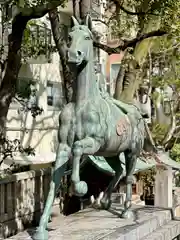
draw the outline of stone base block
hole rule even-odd
[[[49,240],[118,240],[170,240],[180,234],[180,221],[172,221],[171,211],[153,207],[135,206],[133,208],[134,213],[136,217],[135,221],[122,219],[120,217],[121,209],[119,204],[113,204],[112,208],[108,211],[99,210],[91,209],[89,208],[69,216],[53,220],[49,225]],[[24,232],[20,233],[8,239],[15,240],[30,240],[34,229]],[[158,237],[161,232],[164,234],[162,238]]]

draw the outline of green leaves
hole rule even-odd
[[[178,162],[180,162],[180,143],[175,143],[173,147],[170,152],[170,157],[174,160]]]
[[[151,169],[150,169],[140,174],[140,178],[143,183],[143,191],[144,197],[151,197],[153,195],[153,191],[155,179],[156,170],[157,169],[153,168]]]
[[[180,3],[179,1],[167,0],[166,0],[162,9],[162,16],[163,14],[162,21],[162,26],[173,35],[179,34],[180,32]]]
[[[33,80],[25,79],[18,79],[16,89],[16,93],[19,98],[28,99],[29,99],[31,92],[31,86],[36,84],[34,83],[36,82],[31,81]]]
[[[55,51],[55,49],[52,45],[51,40],[51,30],[47,28],[45,24],[37,24],[37,22],[35,21],[29,21],[29,22],[24,32],[24,35],[22,47],[21,49],[22,53],[22,57],[23,57],[25,61],[29,58],[36,58],[41,55],[45,55],[48,58],[51,52],[54,51]]]
[[[161,28],[168,32],[170,34],[175,35],[180,33],[180,1],[168,0],[137,0],[139,1],[131,0],[126,0],[122,2],[118,3],[124,8],[130,12],[137,13],[137,15],[133,14],[129,14],[121,9],[119,11],[118,5],[116,1],[111,1],[116,4],[116,12],[113,16],[110,22],[110,27],[112,28],[112,32],[117,36],[129,37],[134,34],[138,32],[138,29],[142,29],[142,25],[148,24],[149,20],[156,16],[160,18]]]
[[[163,87],[169,85],[173,85],[178,92],[180,89],[180,64],[179,66],[180,60],[180,53],[179,55],[180,47],[180,42],[178,38],[171,35],[172,36],[163,37],[159,39],[156,40],[156,44],[151,53],[152,63],[152,67],[154,68],[158,67],[159,69],[159,73],[151,76],[153,86],[158,87]]]
[[[162,143],[162,139],[163,141],[164,137],[168,130],[168,126],[167,125],[163,125],[158,123],[154,123],[152,127],[152,129],[151,133],[154,140],[156,144],[157,145],[161,145]]]

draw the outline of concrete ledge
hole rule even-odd
[[[136,221],[120,219],[119,216],[120,212],[120,208],[118,204],[114,204],[111,210],[111,212],[94,210],[89,208],[72,215],[54,220],[49,224],[49,240],[83,240],[87,239],[100,240],[102,239],[107,240],[143,240],[144,238],[163,226],[168,224],[172,218],[171,211],[158,208],[146,207],[138,206],[134,206],[134,211],[136,215]],[[9,238],[9,240],[30,239],[34,229],[21,233],[13,237]]]
[[[28,179],[38,177],[38,176],[49,175],[50,177],[51,173],[51,168],[46,168],[48,169],[44,169],[32,170],[24,172],[12,174],[11,176],[8,176],[0,181],[0,185],[8,183],[15,182]]]
[[[50,152],[52,153],[48,153],[40,154],[36,153],[35,156],[24,154],[17,153],[17,154],[13,156],[13,159],[9,158],[5,158],[7,159],[4,161],[5,166],[6,164],[8,168],[12,163],[15,163],[21,165],[32,165],[41,164],[52,163],[54,162],[56,157],[56,153],[54,153]]]

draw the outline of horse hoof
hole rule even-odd
[[[74,184],[74,194],[79,197],[81,197],[85,195],[87,193],[88,189],[87,183],[83,181],[81,181],[79,182]]]
[[[126,219],[136,220],[135,219],[135,215],[133,211],[129,210],[126,211],[124,210],[121,215],[121,218]]]
[[[36,231],[32,237],[33,240],[48,240],[48,231],[46,229],[38,228],[37,227]]]
[[[103,199],[100,201],[101,205],[101,209],[107,210],[111,207],[112,201],[108,199]]]

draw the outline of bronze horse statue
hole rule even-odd
[[[72,101],[64,107],[60,115],[59,120],[60,124],[58,133],[59,139],[59,145],[57,151],[49,193],[41,220],[33,239],[48,240],[48,231],[46,230],[50,215],[54,199],[55,193],[59,185],[61,177],[63,176],[69,159],[72,158],[72,173],[71,177],[73,190],[75,195],[81,196],[87,193],[87,184],[80,180],[80,161],[83,155],[87,155],[104,156],[109,164],[115,172],[114,178],[107,188],[101,201],[102,208],[107,210],[110,206],[110,199],[112,191],[123,175],[123,169],[119,157],[120,153],[124,152],[125,157],[126,177],[126,197],[124,209],[121,215],[122,218],[133,218],[133,213],[131,209],[132,188],[133,174],[136,166],[136,162],[144,143],[144,136],[145,132],[144,125],[144,120],[139,110],[136,106],[117,101],[110,98],[104,98],[99,90],[94,69],[93,44],[93,36],[91,30],[92,26],[91,17],[87,15],[84,25],[80,25],[78,21],[72,16],[73,30],[69,33],[68,48],[68,63],[76,72],[76,78],[74,82]]]

